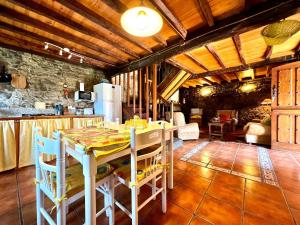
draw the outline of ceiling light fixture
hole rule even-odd
[[[128,9],[121,17],[121,25],[126,32],[135,36],[142,37],[148,37],[153,35],[157,33],[162,29],[163,23],[162,17],[161,17],[159,13],[152,9],[144,6],[142,1],[141,6],[140,6]]]
[[[88,58],[92,60],[91,58],[87,57],[84,56],[74,51],[72,51],[68,48],[64,47],[61,47],[57,45],[47,42],[43,42],[45,43],[45,47],[44,47],[46,50],[51,47],[52,48],[56,49],[58,50],[58,54],[61,56],[63,56],[64,51],[66,53],[68,53],[64,55],[68,55],[67,58],[68,59],[70,60],[73,56],[73,58],[78,58],[80,63],[83,63],[84,59],[86,59]],[[85,63],[87,63],[87,60],[85,60]]]

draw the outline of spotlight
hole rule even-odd
[[[83,58],[80,58],[80,63],[83,63]]]
[[[49,46],[48,43],[46,43],[44,48],[47,50]]]
[[[71,53],[68,57],[68,59],[71,59],[72,58],[72,54]]]
[[[62,49],[60,49],[59,54],[61,57],[63,54],[63,53]]]

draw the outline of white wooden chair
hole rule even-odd
[[[122,184],[131,189],[131,211],[126,208],[126,207],[116,200],[115,202],[117,206],[129,216],[132,220],[133,225],[138,225],[138,213],[146,204],[155,199],[158,194],[162,193],[162,211],[165,213],[167,209],[166,182],[166,155],[164,139],[165,141],[165,129],[157,129],[143,133],[137,134],[135,128],[131,128],[131,151],[130,164],[126,166],[122,166],[114,171],[115,179],[120,182],[116,185]],[[152,193],[150,197],[138,206],[138,196],[140,188],[145,184],[152,187]],[[161,188],[156,187],[156,182],[160,179],[162,179],[162,183]],[[144,149],[144,154],[138,154],[138,151],[143,152]],[[153,146],[157,146],[157,148],[153,150]],[[146,151],[151,147],[151,151]]]
[[[59,132],[54,132],[52,139],[41,136],[41,128],[35,128],[35,150],[36,172],[36,196],[37,218],[37,225],[44,224],[44,219],[51,225],[66,225],[66,215],[68,210],[68,206],[77,200],[84,196],[84,178],[82,172],[82,167],[79,163],[66,168],[65,165],[66,158],[65,157],[65,150],[61,147],[60,134]],[[109,164],[102,164],[97,169],[96,183],[97,191],[101,192],[104,196],[105,201],[104,208],[97,213],[97,216],[101,215],[105,211],[109,217],[109,223],[110,225],[114,224],[114,186],[112,183],[111,175],[112,169]],[[44,206],[44,196],[46,196],[54,203],[54,207],[52,209],[56,208],[56,223],[53,219]],[[44,155],[56,155],[56,161],[54,165],[44,162]]]

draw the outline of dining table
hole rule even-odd
[[[82,164],[84,178],[85,206],[85,225],[96,225],[96,189],[95,185],[96,181],[97,166],[103,164],[130,154],[131,151],[130,146],[130,134],[129,129],[122,124],[108,127],[92,127],[72,129],[62,130],[60,132],[62,143],[62,148],[64,148],[65,152]],[[169,123],[165,122],[164,128],[166,133],[165,137],[165,141],[167,149],[168,159],[169,164],[168,171],[168,188],[173,190],[173,135],[177,127]],[[150,129],[161,128],[161,125],[154,123],[146,129],[143,129],[139,132],[143,132]]]

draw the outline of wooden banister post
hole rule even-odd
[[[135,71],[133,71],[133,112],[135,115],[136,111],[136,100],[135,102],[136,98],[136,92],[135,94],[136,90],[136,76],[137,70]]]
[[[142,69],[139,69],[139,79],[138,77],[139,83],[139,113],[141,119],[142,117]]]
[[[130,73],[131,72],[127,73],[127,105],[129,108],[130,104]]]
[[[149,68],[150,67],[146,66],[146,70],[145,83],[146,83],[145,92],[146,108],[146,119],[148,122],[149,116]]]
[[[153,117],[153,121],[156,121],[157,119],[157,64],[154,64],[153,66],[152,73],[153,77],[152,78],[152,105]]]

